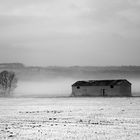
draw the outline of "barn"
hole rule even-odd
[[[82,81],[78,81],[72,85],[72,96],[119,96],[117,97],[126,96],[131,96],[131,83],[125,79],[119,79],[115,80],[96,80]]]

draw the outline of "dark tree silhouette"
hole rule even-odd
[[[10,95],[10,92],[11,94],[16,87],[17,85],[17,79],[14,72],[2,71],[0,74],[0,90],[1,94],[8,95]]]

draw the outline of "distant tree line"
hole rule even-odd
[[[0,94],[3,95],[10,95],[17,86],[17,79],[15,73],[10,71],[2,71],[0,74]]]

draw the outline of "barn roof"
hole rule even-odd
[[[96,80],[82,81],[78,81],[71,86],[111,86],[112,84],[112,86],[116,85],[120,85],[124,82],[126,82],[130,84],[131,86],[131,83],[125,79],[119,79],[115,80]]]

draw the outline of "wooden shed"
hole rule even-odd
[[[96,80],[82,81],[78,81],[72,85],[72,96],[121,96],[119,97],[124,96],[131,96],[131,83],[125,79],[119,79],[115,80]]]

